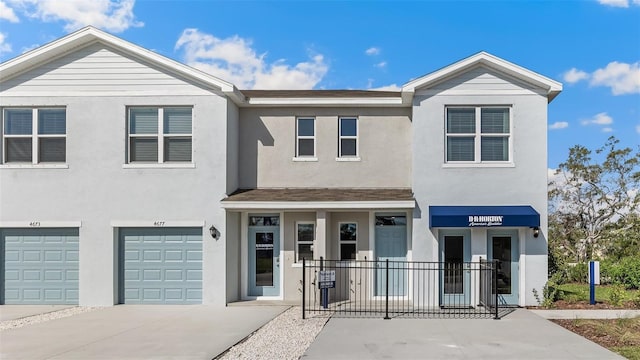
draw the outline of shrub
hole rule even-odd
[[[586,283],[588,282],[588,264],[584,263],[578,263],[574,265],[567,268],[567,277],[569,282]]]
[[[564,293],[554,281],[550,279],[543,288],[543,297],[542,306],[547,307],[553,307],[555,301],[559,300],[563,297]]]
[[[609,297],[610,303],[614,305],[615,306],[621,306],[625,297],[626,294],[624,286],[619,284],[617,284],[612,286],[609,293]]]
[[[615,263],[606,263],[601,270],[601,278],[610,279],[611,283],[623,285],[626,289],[640,289],[640,258],[634,257],[626,257]]]
[[[639,309],[640,309],[640,291],[637,291],[635,295],[632,299],[632,302],[635,307]]]

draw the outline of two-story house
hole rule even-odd
[[[319,90],[293,91],[239,90],[234,85],[88,26],[0,65],[0,104],[2,120],[0,163],[0,304],[69,304],[92,305],[176,303],[224,304],[245,299],[300,301],[301,259],[371,260],[452,261],[502,260],[502,273],[510,279],[499,290],[509,304],[533,305],[533,289],[541,290],[547,279],[546,139],[547,105],[562,89],[560,83],[483,52],[407,83],[400,91]],[[435,284],[444,301],[453,296],[470,296],[464,286],[451,295]]]

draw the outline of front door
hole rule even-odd
[[[278,223],[276,216],[268,216],[268,221],[254,222],[259,225],[249,226],[248,236],[249,266],[249,296],[280,296],[280,246],[279,225],[273,225],[273,223]]]
[[[518,300],[519,257],[518,235],[516,231],[497,231],[489,233],[488,256],[489,260],[498,260],[497,267],[498,265],[497,288],[501,304],[514,305],[518,305],[519,299]]]
[[[402,215],[398,216],[386,216],[376,215],[375,237],[376,270],[376,281],[375,296],[385,296],[387,287],[386,279],[389,278],[389,296],[405,296],[407,286],[408,276],[406,268],[407,252],[407,243],[406,216]],[[389,268],[387,274],[386,264],[386,260],[389,260]]]
[[[451,307],[467,307],[471,306],[470,299],[470,288],[471,276],[469,267],[471,258],[470,253],[470,235],[468,231],[452,232],[446,231],[441,231],[440,238],[441,260],[440,259],[441,273],[441,305]]]

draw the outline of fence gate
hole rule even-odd
[[[497,290],[497,260],[492,261],[482,260],[478,262],[451,263],[439,262],[353,260],[349,261],[332,260],[303,260],[302,283],[302,304],[303,318],[309,315],[324,313],[329,313],[333,316],[362,317],[381,317],[385,319],[417,317],[422,318],[487,318],[500,319],[505,313],[506,307],[500,302]]]

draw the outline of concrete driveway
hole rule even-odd
[[[13,320],[36,315],[48,313],[65,309],[74,307],[74,305],[0,305],[0,321]]]
[[[396,319],[388,320],[374,319],[331,318],[302,358],[306,360],[317,359],[499,359],[624,359],[618,355],[539,316],[525,309],[519,309],[500,320],[480,319]]]
[[[143,305],[119,305],[113,307],[0,332],[0,359],[211,359],[224,351],[269,321],[288,308],[287,306],[263,306],[221,307],[201,305],[159,305],[155,306]]]

